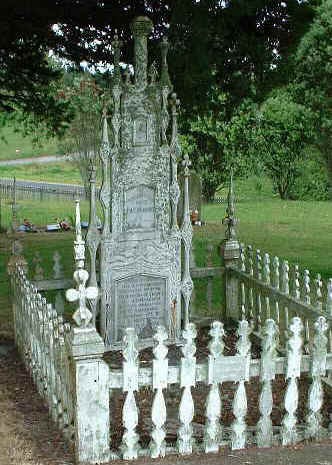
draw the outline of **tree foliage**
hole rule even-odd
[[[65,101],[70,107],[74,116],[60,142],[61,151],[69,155],[71,160],[79,170],[84,184],[87,189],[88,183],[88,173],[91,160],[98,166],[101,137],[101,118],[103,111],[107,112],[110,102],[110,97],[107,89],[101,79],[99,82],[89,74],[82,75],[75,73],[66,73],[61,87],[58,91],[58,97],[61,101]]]
[[[321,5],[317,8],[315,17],[309,29],[301,40],[295,56],[296,99],[311,109],[315,116],[316,128],[314,141],[321,153],[328,169],[330,190],[330,198],[332,198],[332,153],[331,149],[332,141],[332,12],[332,0],[322,0]]]
[[[129,25],[136,15],[146,14],[151,18],[155,26],[151,39],[151,60],[159,61],[158,43],[162,35],[169,34],[171,46],[169,57],[170,68],[177,93],[182,101],[184,113],[191,115],[193,110],[201,112],[205,109],[210,112],[209,90],[214,84],[231,95],[235,105],[246,96],[250,80],[255,79],[263,93],[271,84],[271,64],[277,64],[290,43],[296,40],[303,23],[309,21],[310,13],[307,2],[272,0],[228,0],[224,2],[217,0],[188,0],[184,1],[170,0],[111,0],[102,2],[97,0],[46,0],[36,2],[16,1],[14,8],[11,0],[1,0],[0,5],[0,25],[2,33],[0,39],[0,107],[7,114],[20,108],[25,114],[32,113],[38,120],[46,119],[53,130],[62,126],[63,120],[69,118],[63,106],[50,90],[49,84],[59,76],[59,71],[49,66],[46,56],[50,48],[58,56],[74,63],[78,67],[82,59],[91,64],[112,62],[111,41],[117,28],[123,43],[121,60],[132,64],[132,38]]]
[[[299,174],[299,162],[305,155],[305,147],[311,142],[313,134],[312,114],[306,107],[294,101],[291,94],[288,89],[282,88],[274,92],[262,105],[257,114],[257,121],[255,126],[252,130],[252,151],[257,154],[261,164],[265,171],[272,180],[275,187],[282,199],[289,198],[289,192]]]

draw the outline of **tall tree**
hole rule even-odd
[[[0,107],[6,114],[19,108],[26,112],[32,112],[39,118],[47,117],[53,128],[61,126],[61,114],[63,110],[49,89],[49,83],[60,74],[47,65],[46,54],[50,48],[60,57],[67,59],[78,65],[83,59],[92,64],[112,62],[111,41],[117,28],[123,42],[122,61],[132,63],[132,50],[130,24],[135,15],[145,14],[151,17],[155,25],[152,36],[151,60],[158,60],[159,53],[157,45],[162,35],[169,33],[171,45],[169,61],[175,87],[183,104],[183,110],[186,114],[209,107],[209,89],[214,83],[232,95],[236,103],[246,94],[249,78],[258,80],[262,89],[268,85],[271,65],[278,61],[278,53],[296,34],[299,16],[307,7],[307,2],[272,0],[228,0],[224,2],[217,0],[188,0],[184,1],[168,0],[61,0],[17,0],[14,8],[11,0],[1,0],[0,5],[0,28],[2,32],[0,39]]]
[[[332,153],[331,149],[332,143],[332,0],[322,0],[321,5],[317,8],[314,20],[310,28],[301,40],[295,57],[296,95],[298,100],[311,108],[315,115],[316,119],[316,136],[314,141],[320,150],[328,170],[330,199],[332,199]]]

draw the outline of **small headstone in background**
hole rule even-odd
[[[202,185],[200,176],[196,173],[192,172],[189,178],[189,210],[193,212],[197,211],[197,220],[200,221],[202,220],[201,212],[202,206]],[[179,225],[181,222],[183,217],[184,201],[183,188],[184,184],[184,180],[183,175],[179,176],[180,196],[177,213]]]

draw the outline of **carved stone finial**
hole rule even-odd
[[[153,23],[148,17],[140,16],[135,18],[131,25],[131,29],[133,33],[134,38],[135,74],[135,84],[139,87],[143,87],[146,85],[147,77],[147,64],[148,60],[147,47],[147,36],[151,33],[153,28]]]
[[[74,242],[74,254],[77,268],[80,269],[84,267],[85,253],[85,243],[83,239],[82,238],[81,226],[80,211],[80,201],[76,199],[76,221],[75,225],[76,233],[76,239]]]
[[[98,289],[95,287],[90,287],[86,288],[86,283],[88,279],[89,275],[87,271],[83,269],[79,269],[74,272],[74,279],[77,284],[77,289],[70,289],[66,291],[66,299],[70,302],[74,302],[78,301],[79,305],[73,316],[75,322],[79,328],[84,328],[88,327],[92,317],[92,315],[86,305],[86,299],[96,299],[98,295]]]
[[[150,84],[154,85],[156,81],[158,76],[158,72],[156,67],[155,62],[153,62],[150,67],[149,70]]]
[[[160,81],[163,86],[171,87],[170,76],[169,78],[167,59],[167,55],[169,47],[168,39],[164,36],[162,40],[160,45],[161,51],[161,77]]]
[[[190,161],[188,153],[186,153],[183,158],[182,164],[184,168],[184,175],[185,177],[189,177],[190,173],[190,167],[192,164],[192,162]]]
[[[106,109],[105,107],[103,111],[102,122],[102,148],[107,145],[108,150],[109,148],[109,144],[108,129],[107,116]]]
[[[122,41],[120,41],[118,37],[117,30],[115,30],[115,34],[114,39],[111,44],[114,51],[114,81],[117,85],[121,80],[121,76],[119,60],[120,62],[120,52],[122,45]]]
[[[225,233],[225,236],[227,240],[236,240],[236,232],[235,228],[236,224],[240,221],[234,216],[235,214],[234,198],[233,187],[233,174],[231,170],[230,178],[229,193],[228,191],[227,201],[226,216],[223,220],[222,223],[227,225],[227,229]]]
[[[124,72],[125,79],[125,83],[127,86],[131,84],[131,75],[130,71],[129,66],[127,66]]]

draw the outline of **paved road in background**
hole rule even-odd
[[[4,160],[0,161],[0,166],[9,165],[20,165],[36,163],[45,163],[59,161],[67,160],[68,158],[67,156],[63,155],[49,155],[45,156],[38,157],[24,158],[18,159]]]

